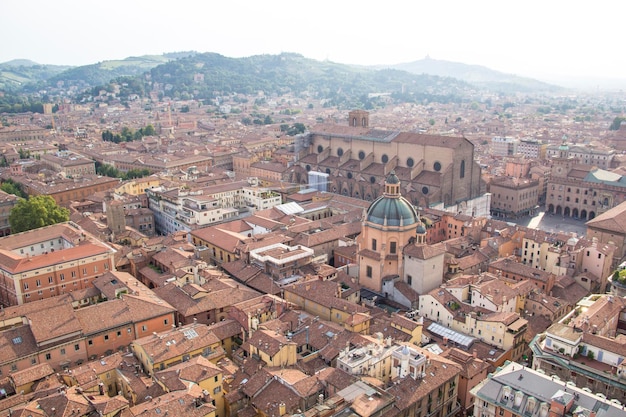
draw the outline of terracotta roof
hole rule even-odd
[[[42,363],[30,367],[24,370],[12,373],[10,377],[16,387],[45,378],[55,373],[54,369],[47,363]]]
[[[622,202],[619,206],[614,207],[589,221],[586,224],[588,228],[607,230],[621,234],[626,234],[626,202]]]
[[[300,406],[300,400],[301,398],[295,391],[284,385],[277,380],[272,379],[269,384],[258,392],[251,400],[251,402],[257,409],[262,411],[264,415],[270,416],[274,415],[276,416],[280,415],[279,405],[281,402],[285,406],[287,414],[293,414]]]
[[[160,363],[168,360],[196,350],[200,350],[215,345],[220,345],[220,340],[213,333],[209,331],[207,326],[198,324],[194,324],[173,329],[170,331],[138,339],[131,343],[131,346],[136,345],[141,346],[146,353],[153,359],[153,363]]]
[[[26,317],[28,318],[33,335],[37,341],[38,345],[46,345],[60,339],[72,336],[77,337],[82,333],[82,326],[79,320],[75,317],[75,312],[71,304],[62,304],[44,311],[27,313]]]
[[[245,238],[242,236],[238,236],[234,233],[225,231],[216,226],[213,226],[199,229],[197,229],[191,232],[191,235],[208,242],[229,252],[234,253],[236,246]]]
[[[5,250],[0,250],[0,263],[6,271],[12,274],[23,273],[32,270],[54,265],[61,263],[95,256],[107,253],[113,253],[113,249],[100,245],[88,242],[82,242],[80,245],[73,247],[38,256],[26,257],[21,257]]]
[[[403,378],[396,379],[397,383],[391,386],[386,392],[394,396],[396,400],[394,404],[395,408],[401,411],[405,410],[418,401],[427,397],[430,392],[437,389],[437,387],[441,386],[461,372],[461,367],[454,362],[440,357],[433,357],[433,355],[431,355],[430,364],[426,369],[426,375],[423,379]]]
[[[404,254],[413,257],[423,260],[432,258],[446,253],[444,245],[438,244],[416,244],[418,243],[404,246],[403,251]]]
[[[343,311],[347,311],[353,314],[358,313],[368,313],[368,309],[359,305],[342,299],[337,297],[338,293],[337,283],[326,281],[313,280],[290,285],[284,288],[285,292],[289,291],[299,296],[319,304],[325,307],[338,309]]]
[[[129,320],[128,323],[144,321],[154,318],[174,313],[175,309],[171,305],[155,296],[151,297],[145,297],[126,294],[121,299],[117,299],[76,310],[76,315],[85,326],[85,329],[91,329],[95,332],[114,327]]]
[[[289,340],[282,334],[262,329],[258,329],[248,340],[250,345],[254,346],[263,352],[270,356],[274,356],[281,350],[283,346],[290,345],[295,345],[295,343]]]

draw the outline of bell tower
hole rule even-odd
[[[362,110],[354,110],[349,113],[349,125],[352,127],[356,127],[369,128],[369,112]]]
[[[574,163],[576,163],[576,159],[569,156],[569,148],[567,144],[563,141],[558,150],[558,156],[552,159],[552,165],[551,174],[553,178],[566,178]]]

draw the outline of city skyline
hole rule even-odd
[[[604,1],[594,3],[593,7],[582,8],[581,4],[560,1],[544,3],[533,1],[503,6],[495,1],[464,2],[456,0],[415,5],[393,1],[382,8],[360,3],[322,1],[309,8],[298,8],[286,2],[254,2],[243,0],[213,4],[199,4],[186,0],[175,3],[138,1],[126,2],[115,0],[104,3],[81,2],[74,0],[20,2],[11,0],[5,4],[0,34],[13,42],[5,42],[0,53],[0,63],[16,59],[29,59],[40,64],[77,66],[136,56],[185,51],[212,52],[235,58],[264,54],[298,53],[308,58],[354,65],[392,65],[416,61],[425,57],[487,67],[502,72],[548,80],[579,78],[623,79],[621,70],[626,64],[626,57],[615,50],[614,40],[619,39],[620,14],[603,7]]]

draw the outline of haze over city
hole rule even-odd
[[[153,1],[130,1],[84,2],[73,0],[21,2],[10,0],[3,4],[0,34],[5,41],[0,52],[0,63],[16,59],[29,59],[41,64],[70,65],[75,66],[142,55],[182,51],[213,52],[232,57],[295,52],[313,59],[360,65],[390,65],[418,60],[425,57],[485,66],[500,71],[552,82],[574,78],[613,79],[623,78],[622,70],[626,65],[626,55],[617,52],[615,44],[620,37],[621,13],[616,13],[615,5],[604,1],[584,4],[560,1],[542,2],[536,0],[512,4],[493,1],[466,2],[458,1],[408,3],[393,1],[379,4],[321,1],[306,7],[291,2],[277,1],[266,2],[242,1],[199,3],[187,0],[175,2]]]
[[[626,92],[625,58],[617,46],[620,6],[603,7],[604,0],[580,7],[574,2],[409,2],[163,1],[4,1],[0,10],[0,265],[0,416],[56,417],[348,417],[626,417]]]

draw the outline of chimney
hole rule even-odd
[[[282,400],[279,405],[279,416],[282,416],[286,414],[286,406],[284,402]]]
[[[477,351],[475,348],[472,352],[472,354],[473,358],[477,358]]]

